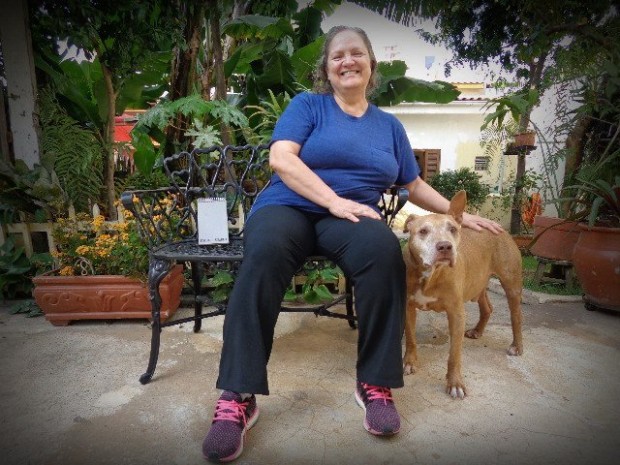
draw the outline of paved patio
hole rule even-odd
[[[470,394],[464,401],[450,399],[443,391],[448,345],[446,315],[424,312],[418,325],[422,371],[406,378],[406,387],[393,391],[404,424],[401,433],[392,439],[373,438],[362,427],[362,411],[353,400],[356,335],[345,322],[304,316],[286,323],[300,326],[277,338],[270,366],[271,396],[258,398],[262,418],[248,436],[244,455],[235,463],[244,464],[503,464],[559,464],[564,465],[617,464],[620,457],[620,313],[587,312],[580,302],[540,303],[530,298],[524,306],[524,356],[511,358],[504,353],[512,338],[503,296],[491,293],[496,309],[483,339],[464,341],[464,375]],[[0,305],[0,450],[4,465],[203,464],[200,447],[218,394],[214,387],[221,343],[217,336],[222,318],[213,319],[204,333],[192,334],[190,326],[164,329],[162,353],[153,381],[144,387],[137,382],[147,363],[150,331],[145,321],[81,322],[57,328],[42,319],[9,314],[8,303]],[[477,312],[471,303],[467,323],[473,324]]]

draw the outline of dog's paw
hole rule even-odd
[[[408,375],[413,374],[417,371],[417,367],[414,365],[410,363],[405,363],[403,369],[403,371],[404,375]]]
[[[418,370],[418,364],[417,351],[414,349],[408,348],[405,352],[403,359],[403,371],[404,375],[408,375],[413,374]]]
[[[523,351],[522,348],[514,345],[511,345],[507,350],[508,355],[515,356],[517,356],[522,355]]]
[[[464,384],[461,380],[461,376],[456,374],[448,374],[446,377],[447,382],[446,387],[446,392],[453,398],[465,399],[466,394],[466,389]]]
[[[448,385],[446,388],[446,392],[453,398],[455,398],[464,399],[466,395],[466,391],[465,387],[461,384],[457,384],[459,385]]]
[[[475,328],[473,328],[471,329],[466,331],[465,334],[465,335],[467,338],[476,339],[480,338],[482,336],[482,332],[477,331]]]

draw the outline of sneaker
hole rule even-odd
[[[400,429],[400,417],[396,410],[392,397],[390,388],[375,386],[364,383],[358,381],[355,396],[358,405],[365,410],[364,428],[372,434],[381,436],[397,434]]]
[[[254,395],[242,402],[241,395],[230,391],[224,391],[217,402],[211,427],[203,442],[202,448],[204,457],[208,460],[216,463],[233,461],[242,454],[245,434],[257,421],[259,414],[259,410],[256,404],[256,399]]]

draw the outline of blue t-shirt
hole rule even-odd
[[[272,137],[271,143],[280,140],[291,140],[301,145],[300,158],[311,169],[339,196],[376,208],[382,193],[392,185],[405,185],[418,177],[420,171],[403,126],[395,117],[370,104],[364,115],[359,117],[346,114],[337,104],[332,94],[316,94],[305,92],[295,96],[277,122]],[[265,205],[288,205],[310,212],[327,213],[326,209],[301,196],[289,188],[278,175],[274,174],[269,185],[258,197],[252,209],[252,213]]]

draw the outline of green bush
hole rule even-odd
[[[48,253],[34,254],[29,258],[26,254],[24,248],[16,245],[14,239],[10,237],[0,247],[0,299],[11,299],[29,296],[33,286],[31,278],[41,271],[51,269],[52,265],[52,256]]]
[[[474,211],[480,209],[490,191],[490,187],[480,181],[480,176],[470,168],[464,167],[457,170],[448,170],[434,175],[428,180],[428,184],[430,185],[445,197],[450,200],[459,190],[465,190],[467,194],[467,210]]]

